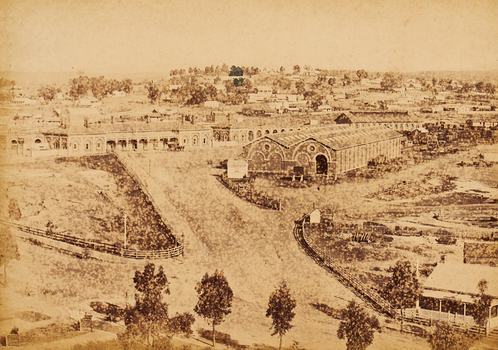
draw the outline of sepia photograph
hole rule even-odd
[[[51,350],[391,350],[498,350],[498,0],[0,0],[0,349]]]

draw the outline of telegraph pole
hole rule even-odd
[[[128,215],[124,214],[124,247],[126,250],[127,246],[127,216]]]

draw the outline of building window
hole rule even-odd
[[[100,149],[101,147],[101,143],[99,143],[101,142],[97,143],[97,149]]]
[[[76,150],[77,148],[77,144],[75,144],[77,143],[73,144],[73,149]]]
[[[308,149],[310,152],[314,152],[316,149],[314,145],[310,145],[308,148]]]
[[[87,142],[85,145],[85,149],[88,150],[89,150],[89,145]]]

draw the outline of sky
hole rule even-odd
[[[274,69],[284,66],[289,72],[295,64],[308,65],[315,68],[379,71],[464,70],[483,70],[498,69],[498,0],[293,0],[250,0],[238,1],[216,0],[194,1],[144,0],[0,0],[0,71],[114,73],[168,72],[172,69],[226,64]]]

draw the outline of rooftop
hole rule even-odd
[[[362,128],[352,128],[348,125],[331,125],[324,127],[312,128],[304,130],[288,132],[277,134],[271,134],[264,136],[288,148],[299,143],[309,140],[314,140],[323,144],[326,146],[336,150],[379,141],[383,140],[404,137],[399,133],[383,126],[378,126]]]
[[[424,289],[456,292],[463,294],[480,294],[477,286],[480,280],[485,279],[488,283],[488,288],[486,293],[498,299],[498,268],[494,267],[474,264],[447,263],[438,264],[423,285]]]

